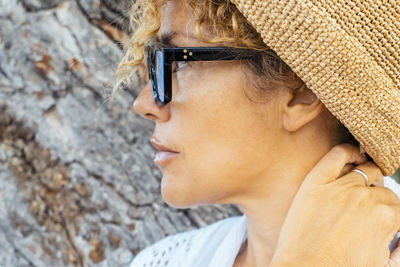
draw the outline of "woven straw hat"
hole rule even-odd
[[[312,0],[231,0],[261,35],[266,45],[275,51],[309,87],[333,114],[344,124],[381,169],[384,175],[392,175],[400,166],[400,0]]]

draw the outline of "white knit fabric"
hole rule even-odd
[[[231,267],[242,244],[247,238],[246,216],[238,216],[225,219],[203,228],[182,233],[167,237],[163,239],[139,253],[129,267],[162,267],[166,266],[175,267]],[[400,185],[390,177],[384,177],[384,186],[392,190],[400,197]],[[393,246],[399,235],[398,233],[390,246]]]

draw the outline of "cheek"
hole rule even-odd
[[[237,167],[233,163],[238,160],[234,154],[237,149],[230,143],[226,140],[232,140],[231,132],[225,120],[225,115],[221,113],[222,106],[215,103],[213,99],[218,98],[215,93],[205,87],[196,86],[190,89],[203,90],[201,94],[195,94],[193,91],[182,93],[171,109],[172,126],[176,126],[171,131],[180,144],[181,152],[181,156],[163,171],[162,194],[165,201],[172,206],[181,207],[185,207],[198,204],[213,203],[222,198],[231,191],[229,188],[232,184],[232,171]],[[196,96],[206,94],[209,98],[200,103],[189,99]],[[194,103],[189,106],[184,103]]]
[[[179,133],[184,143],[186,154],[187,164],[196,163],[195,167],[199,169],[194,170],[199,173],[206,168],[212,169],[212,166],[220,165],[219,170],[223,169],[230,170],[235,167],[234,162],[238,160],[237,158],[240,151],[246,150],[246,145],[249,145],[246,138],[251,138],[248,133],[249,125],[253,125],[248,115],[251,111],[246,107],[244,99],[245,97],[241,85],[240,75],[232,75],[232,77],[227,77],[226,73],[222,80],[221,76],[209,70],[205,72],[201,72],[198,76],[189,74],[179,80],[178,94],[175,109],[172,116],[176,115],[176,124],[179,125]]]
[[[178,207],[186,207],[201,204],[210,204],[223,202],[227,199],[231,199],[236,196],[246,192],[253,184],[268,165],[265,157],[269,154],[265,153],[260,157],[251,149],[244,144],[238,142],[234,135],[230,136],[228,132],[222,136],[210,131],[208,134],[200,134],[191,139],[187,136],[184,153],[179,161],[174,162],[173,169],[169,172],[164,172],[164,176],[162,182],[162,192],[164,200],[171,205]],[[191,146],[189,142],[194,142]]]
[[[185,68],[173,74],[172,79],[173,101],[177,104],[190,105],[191,110],[202,109],[204,102],[208,102],[211,104],[205,106],[215,108],[219,105],[223,104],[223,100],[235,94],[234,89],[238,89],[242,82],[240,78],[243,74],[239,66],[231,66],[218,62],[193,62],[192,65]]]
[[[268,126],[264,125],[265,121],[264,115],[254,110],[254,106],[248,102],[242,88],[242,80],[238,74],[233,71],[225,73],[224,78],[212,72],[206,72],[195,75],[190,72],[182,72],[179,76],[179,81],[175,81],[176,90],[173,94],[173,100],[171,104],[171,132],[178,141],[182,149],[182,156],[163,172],[162,193],[165,201],[171,205],[181,207],[207,203],[215,203],[228,196],[242,192],[251,181],[262,172],[267,164],[266,160],[268,144]]]
[[[267,154],[265,148],[259,144],[260,139],[254,135],[254,123],[231,113],[220,112],[228,108],[222,108],[219,112],[213,107],[207,109],[203,106],[205,112],[193,112],[185,109],[175,114],[176,124],[175,132],[182,147],[182,156],[163,172],[164,176],[162,182],[162,193],[165,201],[175,207],[185,207],[200,204],[206,204],[215,203],[246,191],[246,187],[250,185],[267,164],[266,159]],[[263,152],[257,154],[257,149]]]

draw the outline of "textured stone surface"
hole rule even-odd
[[[188,210],[177,210],[166,206],[161,199],[159,189],[160,171],[151,163],[155,150],[148,143],[154,126],[137,115],[131,110],[136,91],[121,91],[112,102],[109,98],[110,88],[115,78],[115,68],[122,55],[120,42],[125,39],[126,25],[127,1],[78,0],[74,1],[50,0],[0,0],[0,266],[127,266],[137,252],[146,246],[167,235],[205,225],[228,216],[239,214],[237,208],[225,206],[196,208]]]

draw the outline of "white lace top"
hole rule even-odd
[[[222,220],[206,227],[170,236],[163,239],[139,253],[131,263],[130,267],[162,267],[166,266],[177,267],[231,267],[242,244],[247,238],[246,216],[239,216]],[[384,186],[391,189],[400,197],[400,185],[390,177],[384,177]],[[390,246],[393,247],[399,235],[398,233]]]

